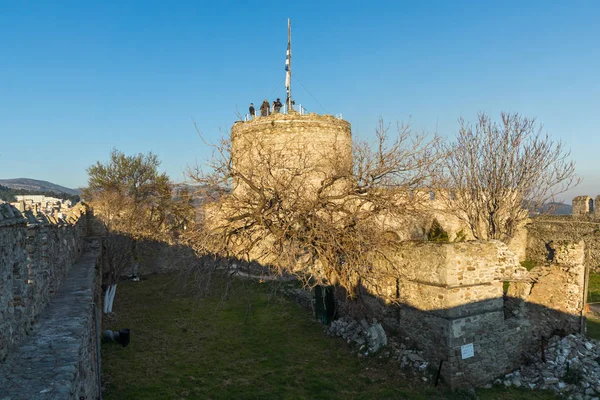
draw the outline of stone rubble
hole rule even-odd
[[[345,316],[332,322],[327,330],[329,335],[334,336],[340,336],[349,343],[355,343],[360,354],[367,355],[375,353],[382,347],[387,346],[387,337],[381,325],[375,320],[373,324],[369,324],[365,318],[359,322],[349,317]]]
[[[426,382],[432,379],[432,374],[429,368],[429,364],[424,358],[421,351],[408,348],[404,343],[399,343],[392,338],[388,338],[381,324],[375,319],[370,324],[365,318],[358,322],[347,315],[341,318],[333,321],[326,331],[330,336],[338,336],[343,338],[349,344],[355,344],[359,357],[372,355],[385,347],[388,349],[378,357],[391,357],[400,363],[400,367],[405,370],[422,375],[421,380]],[[406,338],[408,342],[411,339]]]
[[[564,398],[576,400],[600,400],[600,342],[579,334],[572,334],[562,338],[556,335],[550,338],[545,349],[546,362],[542,362],[541,349],[536,353],[535,360],[515,371],[506,375],[501,379],[496,379],[494,383],[506,386],[526,387],[531,389],[552,390],[560,394]]]

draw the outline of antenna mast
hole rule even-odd
[[[291,96],[291,23],[288,17],[288,42],[285,67],[286,73],[286,80],[285,82],[287,94],[286,105],[287,103],[288,111],[293,109],[293,104]]]

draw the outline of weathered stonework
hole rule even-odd
[[[328,172],[336,168],[344,168],[350,171],[352,159],[352,143],[350,125],[347,121],[330,116],[313,114],[304,115],[292,114],[274,114],[249,121],[236,123],[231,129],[232,151],[231,156],[234,167],[248,176],[252,176],[255,182],[268,181],[273,178],[264,171],[283,174],[294,168],[302,171],[305,176],[307,193],[311,191],[309,186],[318,187]],[[234,192],[239,194],[245,190],[245,184],[240,181],[234,181]]]
[[[508,246],[498,241],[476,242],[466,224],[452,212],[452,193],[416,191],[405,196],[421,196],[413,200],[423,208],[405,219],[394,219],[382,214],[375,223],[380,224],[382,233],[390,234],[398,241],[380,265],[374,261],[372,277],[361,278],[360,285],[373,296],[366,301],[373,314],[400,337],[409,338],[433,364],[441,367],[443,377],[451,387],[471,387],[483,384],[518,367],[524,360],[524,354],[539,347],[541,340],[558,330],[566,333],[577,332],[583,325],[586,264],[596,244],[582,240],[578,233],[557,237],[555,230],[544,236],[521,225]],[[234,181],[233,196],[244,196],[247,190],[260,190],[290,173],[306,180],[300,195],[310,196],[311,190],[319,186],[324,176],[335,168],[351,168],[351,137],[349,123],[331,117],[312,115],[277,115],[235,124],[231,133],[233,166],[242,174],[250,178],[258,189],[241,179]],[[587,195],[573,201],[574,216],[570,219],[578,224],[592,218],[593,204]],[[427,242],[428,234],[435,221],[445,232],[450,242],[442,243]],[[229,213],[216,204],[206,208],[207,220],[215,222]],[[526,259],[538,260],[541,265],[528,272],[519,262]]]
[[[399,245],[388,282],[366,287],[368,291],[378,298],[387,300],[388,306],[377,309],[377,317],[383,321],[389,330],[399,332],[400,337],[408,337],[434,365],[442,364],[442,376],[451,387],[471,387],[483,384],[518,367],[526,353],[540,346],[541,336],[548,337],[556,330],[568,333],[578,332],[581,326],[584,303],[584,243],[561,243],[556,245],[554,262],[528,271],[519,264],[518,257],[499,241],[484,242],[440,243],[403,243]],[[473,345],[474,355],[463,359],[461,350],[464,345]],[[503,284],[511,281],[508,293],[504,293]]]
[[[101,245],[98,241],[89,243],[83,256],[69,271],[62,285],[51,299],[49,304],[39,316],[37,321],[22,339],[20,344],[12,348],[10,353],[0,363],[0,400],[83,399],[98,399],[100,392],[97,351],[101,313],[99,308],[101,295],[99,262]]]
[[[527,225],[528,232],[526,245],[527,249],[526,253],[528,259],[541,264],[548,261],[548,250],[552,242],[568,241],[573,242],[578,242],[583,239],[585,246],[585,255],[584,264],[588,266],[593,271],[600,272],[600,220],[575,218],[568,215],[561,215],[559,216],[543,216],[532,218],[531,223]]]
[[[62,220],[60,224],[53,224],[31,217],[27,218],[11,205],[3,202],[0,206],[0,243],[2,247],[0,269],[0,361],[8,352],[10,347],[26,335],[35,319],[46,305],[51,295],[57,290],[71,266],[80,257],[86,224],[85,207],[74,208],[67,218],[69,222]]]
[[[588,216],[593,209],[593,205],[592,200],[590,196],[584,195],[586,196],[579,196],[575,197],[572,201],[572,212],[573,216],[579,217]]]

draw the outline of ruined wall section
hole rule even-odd
[[[542,264],[550,261],[548,258],[549,250],[553,242],[559,242],[563,241],[578,242],[583,240],[585,244],[584,265],[589,266],[590,270],[600,274],[600,221],[594,218],[586,217],[575,218],[568,215],[549,215],[532,218],[531,223],[527,225],[528,232],[526,246],[526,258],[536,263]]]
[[[585,263],[585,245],[584,241],[577,242],[561,241],[551,243],[550,250],[553,254],[553,262],[533,268],[529,273],[530,283],[521,282],[514,286],[520,293],[514,292],[510,286],[508,296],[518,297],[527,303],[525,318],[532,322],[536,336],[549,337],[556,330],[567,332],[577,332],[581,326],[583,312],[585,305],[586,268]]]
[[[470,228],[466,222],[458,217],[453,205],[453,197],[452,193],[446,190],[437,190],[433,191],[424,191],[412,194],[412,196],[419,196],[418,205],[420,213],[419,217],[411,216],[411,223],[407,223],[403,221],[394,225],[397,235],[403,240],[426,240],[435,220],[441,227],[448,235],[448,241],[452,242],[469,241],[476,240],[472,233]],[[509,249],[518,256],[519,261],[524,261],[526,258],[526,245],[528,232],[526,228],[527,220],[517,227],[514,237],[508,244]]]
[[[400,317],[396,328],[417,341],[435,364],[444,361],[442,372],[445,380],[453,386],[459,387],[489,380],[493,376],[503,373],[516,365],[520,348],[518,339],[510,345],[501,339],[507,334],[513,335],[518,326],[507,326],[504,322],[502,279],[522,277],[527,271],[518,264],[518,258],[499,241],[439,244],[406,244],[395,261],[403,278],[400,283]],[[463,361],[460,357],[461,345],[473,344],[476,356]]]
[[[436,365],[442,362],[442,377],[453,387],[471,387],[485,383],[518,367],[523,360],[523,354],[539,347],[541,338],[557,330],[567,333],[579,332],[582,319],[585,268],[582,263],[584,252],[584,243],[561,243],[555,250],[555,263],[529,271],[521,266],[517,256],[504,244],[498,241],[479,242],[472,241],[457,243],[400,243],[395,250],[394,268],[389,270],[387,281],[366,288],[374,296],[387,301],[388,305],[378,317],[391,332],[398,332],[400,337],[409,339],[423,351],[429,361]],[[464,346],[470,347],[474,353],[469,357],[464,357]],[[504,293],[503,282],[510,282],[509,293]]]
[[[594,209],[594,204],[590,196],[585,195],[583,196],[579,196],[575,197],[572,201],[572,215],[575,217],[585,217],[592,213]]]
[[[26,336],[36,318],[48,303],[49,299],[61,284],[69,269],[81,254],[87,221],[85,206],[74,207],[67,216],[56,224],[50,223],[42,216],[23,214],[8,203],[1,203],[0,208],[0,242],[2,250],[0,257],[0,360],[6,356],[10,347]]]

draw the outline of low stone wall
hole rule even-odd
[[[2,248],[0,255],[0,361],[6,356],[10,348],[29,333],[32,323],[48,303],[49,299],[61,284],[69,269],[81,254],[86,227],[85,206],[73,208],[66,219],[56,224],[50,223],[41,216],[37,219],[31,215],[26,217],[8,203],[0,203],[0,244]]]
[[[100,391],[97,352],[101,312],[100,268],[101,246],[97,239],[86,244],[85,252],[78,262],[73,266],[47,307],[19,346],[13,348],[4,361],[0,363],[0,396],[1,400],[84,399],[98,399]]]
[[[561,241],[565,240],[575,242],[582,240],[585,242],[585,265],[589,266],[592,271],[600,274],[600,220],[595,220],[590,217],[577,217],[567,215],[563,216],[545,216],[537,218],[533,218],[531,222],[527,227],[528,232],[526,253],[528,259],[538,263],[543,263],[547,261],[548,249],[548,244],[553,241]]]
[[[374,316],[385,324],[386,328],[423,350],[423,355],[434,365],[442,364],[442,377],[451,387],[472,387],[483,384],[518,367],[524,360],[523,356],[539,347],[541,340],[556,331],[567,333],[579,332],[584,304],[584,243],[554,243],[554,262],[529,271],[520,266],[517,256],[499,241],[475,242],[456,243],[403,243],[398,246],[390,279],[376,286],[366,287],[367,291],[383,301],[373,302]],[[504,293],[503,282],[510,282],[508,293]]]

